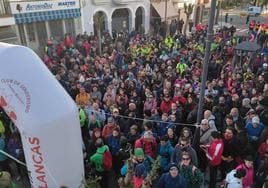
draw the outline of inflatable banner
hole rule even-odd
[[[26,162],[32,186],[38,188],[58,188],[65,185],[69,188],[76,188],[83,187],[84,169],[83,163],[82,142],[79,120],[78,110],[74,102],[71,98],[46,67],[39,57],[30,49],[22,46],[18,46],[0,43],[0,104],[18,128],[21,135]]]

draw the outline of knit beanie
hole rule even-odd
[[[177,165],[178,164],[172,163],[170,163],[168,167],[169,171],[171,168],[175,168],[173,167],[177,168],[177,171],[179,169]]]
[[[254,116],[252,119],[252,123],[255,124],[253,123],[259,124],[260,122],[260,120],[258,116]]]
[[[134,155],[137,157],[144,156],[144,153],[142,148],[136,148],[134,152]]]
[[[146,172],[146,168],[144,164],[142,163],[140,164],[138,164],[135,166],[134,173],[135,176],[141,178],[142,177],[146,177],[147,173]]]
[[[9,187],[11,184],[11,176],[9,172],[3,171],[1,172],[0,173],[0,187]]]

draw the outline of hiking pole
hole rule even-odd
[[[26,167],[26,164],[14,157],[7,153],[2,150],[0,150],[0,154],[1,153],[7,157],[22,165]]]

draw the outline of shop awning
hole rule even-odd
[[[178,12],[176,8],[171,1],[167,1],[167,20],[174,19],[178,18]],[[153,2],[151,3],[154,8],[157,12],[161,18],[161,21],[165,21],[165,2],[161,1],[162,2]]]
[[[79,17],[81,16],[80,9],[67,9],[65,10],[46,11],[39,12],[23,13],[18,14],[14,14],[16,24],[23,24],[28,23],[45,21],[61,19],[74,18]]]

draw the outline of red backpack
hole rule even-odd
[[[112,156],[109,150],[107,149],[103,154],[103,168],[106,172],[107,171],[111,170],[112,166]]]

